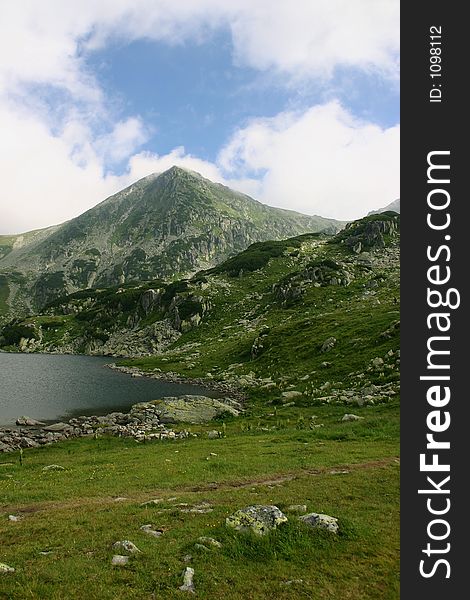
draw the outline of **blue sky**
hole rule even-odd
[[[316,82],[301,82],[286,86],[278,74],[261,73],[255,69],[233,65],[231,37],[227,29],[213,34],[205,43],[190,42],[175,46],[156,41],[137,40],[129,44],[114,43],[99,51],[88,53],[86,57],[87,66],[116,103],[116,110],[122,119],[140,114],[149,128],[149,139],[141,148],[160,154],[168,153],[176,146],[184,146],[187,152],[213,162],[225,141],[237,128],[258,117],[273,117],[283,110],[301,110],[335,97],[354,114],[384,127],[392,126],[399,122],[399,84],[386,81],[375,73],[367,73],[355,68],[336,68],[334,76],[327,85]]]
[[[181,0],[178,4],[167,0],[83,0],[78,7],[56,0],[22,3],[7,0],[0,5],[0,158],[8,177],[0,201],[0,233],[19,232],[64,221],[79,214],[139,178],[178,164],[249,194],[266,204],[343,219],[356,218],[395,199],[399,192],[399,1],[391,0],[279,0],[274,4],[266,0]]]

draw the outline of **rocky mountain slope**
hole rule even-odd
[[[382,212],[392,211],[397,213],[400,214],[400,199],[398,198],[386,206],[382,208],[369,212],[368,215],[377,214],[384,213]]]
[[[351,399],[358,402],[389,398],[399,377],[399,214],[389,212],[356,221],[334,236],[307,234],[283,240],[255,243],[246,250],[215,267],[198,273],[190,278],[168,283],[158,280],[97,290],[89,289],[53,301],[37,316],[12,321],[2,329],[0,342],[6,350],[80,353],[134,357],[128,364],[148,371],[155,377],[186,377],[228,382],[238,387],[259,390],[265,400],[270,398]]]
[[[17,236],[0,236],[0,314],[8,315],[35,312],[52,300],[62,295],[88,288],[101,288],[157,278],[172,279],[188,276],[203,268],[209,268],[257,241],[284,238],[301,233],[323,231],[334,233],[342,225],[336,221],[266,206],[245,195],[210,181],[196,173],[175,167],[159,175],[151,175],[139,181],[76,218],[59,226]]]

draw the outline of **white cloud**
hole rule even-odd
[[[262,173],[258,198],[269,204],[293,209],[302,212],[344,219],[358,218],[371,210],[387,204],[399,196],[399,126],[386,129],[356,119],[335,101],[324,105],[315,106],[302,113],[282,113],[273,118],[255,120],[237,133],[219,155],[219,163],[228,176],[232,173],[239,177]]]
[[[43,123],[33,117],[26,117],[0,108],[0,129],[2,133],[0,147],[0,163],[2,167],[2,187],[0,201],[0,232],[9,233],[43,227],[64,221],[83,212],[113,192],[119,184],[115,179],[104,176],[101,162],[90,147],[82,146],[80,152],[82,161],[73,156],[74,148],[68,141],[70,131],[62,137],[54,137]],[[80,128],[79,135],[85,135]],[[77,132],[72,137],[77,140]]]
[[[185,153],[180,147],[163,156],[138,151],[149,135],[149,128],[137,114],[123,121],[110,108],[111,103],[93,75],[87,70],[84,55],[114,40],[154,39],[175,45],[190,39],[203,42],[216,28],[225,27],[231,32],[235,62],[261,70],[272,69],[288,86],[300,79],[328,79],[336,66],[343,65],[374,71],[393,78],[397,73],[399,0],[224,0],[81,0],[79,4],[55,0],[2,0],[0,8],[0,159],[4,175],[0,200],[0,232],[10,232],[45,226],[71,218],[139,177],[177,163],[238,188],[265,201],[285,206],[287,197],[292,207],[309,212],[340,213],[342,218],[354,212],[353,206],[378,206],[395,197],[397,165],[397,127],[385,131],[356,121],[334,104],[297,114],[283,113],[273,119],[253,121],[237,133],[220,153],[220,163],[212,164]],[[127,171],[120,175],[106,174],[108,164],[128,161]],[[40,92],[45,89],[60,94],[60,105],[49,105],[50,98]],[[262,174],[261,180],[252,175],[257,168]],[[366,177],[365,163],[373,166]]]
[[[136,180],[153,172],[162,172],[175,164],[198,172],[212,180],[224,183],[271,205],[288,208],[302,212],[344,219],[356,218],[397,198],[399,194],[399,126],[385,129],[357,120],[336,102],[313,107],[302,113],[282,113],[273,118],[255,120],[237,132],[222,150],[215,164],[186,153],[181,146],[162,156],[147,152],[133,153],[129,160],[127,170],[122,176],[105,175],[102,156],[96,153],[88,140],[91,133],[79,123],[70,123],[61,136],[53,137],[41,121],[19,117],[13,118],[11,113],[0,110],[0,129],[3,133],[0,148],[0,162],[7,176],[2,183],[1,231],[5,233],[41,227],[66,220],[77,215]],[[141,133],[139,123],[118,126],[110,138],[132,144]]]
[[[96,145],[100,155],[112,162],[118,162],[129,158],[134,150],[148,140],[148,134],[144,125],[141,119],[137,117],[131,117],[124,121],[118,121],[111,132],[103,136],[98,139]]]
[[[160,173],[170,168],[175,165],[198,172],[205,177],[214,181],[223,182],[224,178],[218,166],[208,161],[203,160],[186,153],[184,147],[177,147],[167,154],[160,156],[150,152],[143,152],[135,155],[130,159],[127,177],[130,182],[141,178],[151,173]]]
[[[248,2],[246,10],[239,12],[232,25],[235,51],[239,60],[243,63],[259,69],[274,67],[295,77],[330,76],[336,66],[341,65],[366,69],[375,69],[393,76],[397,73],[399,13],[399,2],[395,0],[308,0],[296,2],[282,0],[277,2]]]

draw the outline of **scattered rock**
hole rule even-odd
[[[111,563],[115,566],[122,566],[126,565],[129,561],[130,557],[129,556],[121,555],[113,555]]]
[[[193,593],[195,593],[194,582],[193,584],[194,573],[194,569],[190,567],[186,567],[183,573],[183,585],[178,588],[182,591],[187,591]]]
[[[62,432],[71,429],[71,425],[70,425],[66,423],[60,422],[58,423],[52,424],[43,428],[45,430],[43,431],[52,432]]]
[[[34,419],[27,416],[20,416],[16,421],[16,425],[21,426],[32,426],[30,427],[39,426],[43,426],[46,424],[42,422]]]
[[[211,537],[210,537],[203,536],[198,538],[198,542],[202,544],[209,545],[214,547],[221,548],[222,546],[221,542],[218,541]]]
[[[22,517],[13,515],[9,515],[8,517],[9,521],[13,522],[17,522],[21,520]]]
[[[310,513],[297,518],[310,526],[314,528],[319,528],[326,529],[333,533],[337,533],[339,528],[338,523],[338,519],[334,517],[325,514],[317,513]]]
[[[300,505],[291,505],[286,509],[290,512],[302,513],[306,513],[307,511],[307,505],[303,504],[302,505],[298,504]]]
[[[283,399],[287,400],[291,400],[294,398],[295,398],[299,397],[303,395],[302,392],[295,390],[291,390],[283,392],[282,391],[282,395]]]
[[[180,509],[181,512],[186,513],[192,513],[203,514],[208,513],[213,511],[213,509],[210,504],[206,502],[202,502],[202,503],[192,506],[194,507],[184,508]]]
[[[123,550],[132,554],[137,553],[141,553],[141,552],[131,541],[127,540],[124,540],[113,543],[113,548],[117,550]]]
[[[214,439],[222,437],[220,432],[215,430],[212,430],[207,432],[207,437],[210,439]]]
[[[162,502],[163,502],[163,499],[161,498],[156,498],[158,499],[154,499],[141,503],[140,506],[143,507],[148,507],[157,505]]]
[[[66,469],[62,466],[54,464],[50,464],[52,465],[43,466],[42,471],[46,472],[51,471],[62,471]]]
[[[209,550],[210,549],[206,546],[202,544],[198,543],[196,543],[195,546],[196,549],[201,550],[208,552]]]
[[[140,528],[143,532],[151,536],[155,537],[159,537],[163,534],[163,530],[159,529],[158,530],[154,529],[153,528],[151,524],[145,524],[147,525],[142,525]]]
[[[16,572],[15,571],[15,569],[4,563],[1,563],[0,561],[0,573]]]
[[[278,507],[273,505],[252,505],[238,511],[232,515],[226,518],[226,525],[240,531],[252,531],[256,534],[263,535],[280,525],[288,520],[286,516],[282,513]]]
[[[344,422],[352,421],[356,421],[364,419],[364,417],[358,416],[354,414],[350,414],[346,413],[342,418],[341,421]]]
[[[326,339],[322,345],[321,350],[321,352],[326,352],[330,350],[335,346],[337,342],[336,338],[332,337],[330,337]]]

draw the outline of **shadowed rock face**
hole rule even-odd
[[[392,238],[398,235],[400,220],[400,215],[391,211],[383,213],[371,215],[361,220],[348,224],[338,237],[340,237],[345,245],[357,254],[364,250],[369,250],[377,248],[384,248],[386,245],[386,237]]]
[[[16,314],[40,308],[58,297],[85,288],[115,286],[136,281],[187,276],[201,269],[209,268],[235,253],[242,251],[253,242],[271,239],[280,239],[308,232],[325,231],[333,234],[342,225],[336,221],[269,207],[224,186],[212,182],[191,171],[174,167],[159,175],[153,174],[139,181],[76,218],[56,227],[17,236],[0,236],[0,285],[4,288],[12,315],[14,304]]]

